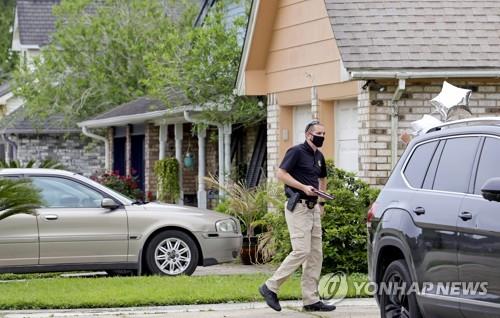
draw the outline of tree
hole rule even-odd
[[[34,71],[26,66],[15,73],[14,89],[17,95],[25,99],[28,117],[42,118],[54,114],[63,114],[68,122],[72,122],[93,116],[117,105],[147,94],[147,89],[144,83],[150,77],[149,70],[156,69],[154,65],[146,66],[144,57],[155,53],[159,43],[164,43],[165,49],[170,51],[177,42],[170,42],[171,38],[179,33],[178,28],[190,21],[194,15],[193,9],[182,2],[165,0],[63,0],[60,5],[54,7],[53,11],[56,18],[56,30],[53,34],[51,44],[42,49],[40,57],[34,60]]]
[[[14,14],[15,0],[0,0],[0,81],[1,81],[7,78],[9,73],[13,70],[16,64],[17,60],[17,54],[11,51],[12,39],[12,34],[11,29],[13,25],[14,18]]]
[[[23,213],[26,214],[35,214],[38,207],[41,206],[42,200],[39,191],[32,186],[31,181],[27,179],[15,180],[0,178],[0,221],[10,216]]]
[[[144,81],[151,93],[168,103],[173,92],[180,92],[186,97],[190,104],[197,105],[204,105],[206,109],[202,114],[208,121],[222,123],[245,123],[250,124],[258,122],[264,118],[265,114],[263,107],[259,107],[256,99],[236,96],[233,94],[241,56],[241,36],[247,21],[246,16],[239,17],[230,22],[227,17],[228,6],[235,3],[242,5],[247,1],[237,0],[225,0],[217,2],[208,15],[203,26],[191,28],[184,34],[180,33],[174,39],[177,45],[173,47],[173,52],[168,49],[166,43],[158,43],[158,49],[152,52],[162,52],[162,54],[153,53],[145,57],[148,62],[150,77]]]

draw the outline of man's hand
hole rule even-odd
[[[315,188],[312,186],[307,186],[305,185],[302,189],[303,192],[308,196],[316,196],[318,195],[314,192]]]

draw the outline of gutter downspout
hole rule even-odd
[[[397,103],[400,99],[406,88],[406,79],[399,79],[398,87],[397,87],[395,92],[391,100],[391,165],[393,169],[396,164],[397,160],[398,146],[398,135],[397,131],[399,124],[399,108]]]
[[[205,121],[195,120],[191,115],[190,111],[184,111],[184,116],[185,120],[191,123],[203,123],[209,125],[213,125],[218,127],[218,147],[219,169],[218,180],[221,185],[225,185],[225,176],[224,172],[225,168],[224,151],[224,125],[219,123]],[[219,189],[219,200],[221,200],[225,193],[223,189]]]
[[[87,126],[81,126],[83,134],[91,138],[104,142],[105,150],[105,169],[106,171],[110,171],[110,162],[109,158],[110,152],[109,142],[108,139],[102,136],[89,132]]]
[[[10,163],[11,161],[15,161],[17,157],[17,145],[14,141],[10,139],[6,133],[3,133],[2,135],[2,139],[6,142],[12,147],[12,158],[9,158],[11,157],[7,154],[9,153],[8,148],[6,150],[6,154],[5,158],[7,163]]]

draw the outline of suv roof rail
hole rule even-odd
[[[462,125],[466,126],[483,125],[500,125],[500,117],[473,117],[475,118],[470,118],[464,119],[448,122],[443,123],[439,125],[429,129],[426,133],[428,133],[441,130],[443,128],[450,128],[454,126],[458,126]]]

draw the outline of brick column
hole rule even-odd
[[[109,149],[108,153],[105,153],[105,157],[107,157],[109,161],[109,171],[105,171],[108,172],[109,172],[113,171],[114,161],[114,129],[113,127],[109,127],[108,129],[107,127],[107,137],[109,145]]]
[[[147,194],[148,192],[155,193],[156,191],[156,177],[154,173],[154,166],[155,162],[159,159],[159,127],[151,123],[146,124],[145,139],[145,158],[144,156],[145,164],[144,172],[145,180],[145,193]]]
[[[363,82],[361,80],[358,85],[358,107],[359,147],[359,172],[358,176],[364,181],[371,185],[382,185],[386,182],[390,169],[390,144],[391,140],[390,131],[390,108],[388,104],[382,100],[378,100],[375,92],[370,91],[369,88],[362,89]],[[387,93],[392,97],[392,93]]]
[[[277,181],[276,177],[276,173],[279,163],[279,143],[280,139],[279,132],[279,117],[280,107],[277,98],[277,94],[272,93],[268,95],[267,118],[267,171],[268,181],[272,182]]]

